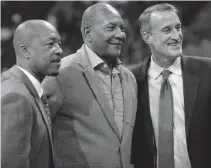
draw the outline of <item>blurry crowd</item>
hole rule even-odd
[[[74,53],[78,49],[79,49],[83,42],[80,30],[81,18],[84,10],[89,6],[99,1],[24,1],[2,1],[1,4],[1,69],[2,71],[12,66],[15,62],[15,54],[12,45],[12,37],[14,29],[22,22],[28,19],[43,19],[48,21],[54,25],[58,30],[62,38],[62,48],[64,52],[64,56]],[[183,50],[185,54],[206,57],[211,57],[211,34],[210,30],[211,26],[211,2],[205,1],[169,1],[169,3],[175,5],[180,11],[179,15],[183,25],[184,39]],[[122,54],[120,58],[123,63],[128,66],[132,66],[142,61],[145,57],[149,56],[150,52],[147,46],[140,37],[140,33],[138,27],[138,19],[141,12],[146,8],[151,5],[161,2],[162,1],[105,1],[116,8],[119,11],[123,18],[125,23],[125,28],[127,39],[124,45]]]

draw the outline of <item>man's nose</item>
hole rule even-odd
[[[181,30],[173,29],[171,33],[171,38],[175,40],[179,40],[180,39],[182,34]]]
[[[63,51],[59,44],[56,45],[56,49],[55,53],[61,57],[62,57],[63,53]]]
[[[125,40],[126,39],[126,35],[124,31],[120,28],[117,28],[116,33],[116,37],[122,40]]]

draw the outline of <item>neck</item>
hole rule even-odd
[[[102,60],[107,64],[110,69],[112,69],[112,68],[117,66],[117,58],[116,57],[114,58],[101,57]]]
[[[45,76],[43,74],[39,73],[38,73],[34,71],[28,67],[21,65],[17,65],[25,69],[26,70],[33,76],[41,83],[43,80]]]
[[[90,43],[86,42],[85,43],[89,48],[90,49],[97,55],[107,64],[110,69],[111,69],[117,65],[117,57],[112,56],[108,55],[107,56],[101,55],[100,54],[95,52],[93,49],[92,45]]]
[[[42,82],[45,77],[43,74],[39,73],[38,73],[34,75],[37,80],[38,78],[38,80],[41,84]]]
[[[169,58],[165,57],[161,57],[157,56],[159,57],[152,55],[152,57],[153,61],[161,67],[165,69],[171,66],[177,58],[178,57]]]

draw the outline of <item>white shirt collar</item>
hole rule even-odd
[[[182,76],[181,61],[181,57],[177,57],[177,58],[174,62],[168,69],[170,71],[174,74],[180,76]]]
[[[16,67],[20,68],[23,72],[29,79],[33,85],[37,92],[40,98],[42,97],[40,96],[42,96],[44,92],[41,84],[37,79],[26,70],[23,68],[19,66]]]
[[[156,64],[152,58],[152,57],[151,55],[151,60],[149,69],[149,73],[150,77],[155,79],[158,78],[164,69],[164,68],[161,67],[157,64]],[[166,69],[170,71],[174,74],[180,76],[182,76],[181,63],[181,57],[177,57],[177,58],[171,66]]]

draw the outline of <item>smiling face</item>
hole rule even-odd
[[[174,59],[182,54],[182,42],[183,38],[180,21],[176,13],[172,11],[158,11],[152,13],[150,19],[150,30],[148,36],[148,43],[151,49],[152,53],[153,56],[159,58]]]
[[[54,76],[58,75],[59,71],[61,57],[62,53],[62,49],[60,47],[61,39],[57,31],[52,25],[48,24],[47,24],[37,29],[36,36],[34,36],[29,48],[30,57],[29,64],[30,68],[33,72],[34,73],[38,75],[44,76],[48,75],[49,76]]]
[[[123,43],[126,37],[124,30],[124,23],[122,18],[118,12],[114,9],[112,8],[104,9],[104,10],[99,12],[95,19],[93,19],[92,25],[90,29],[90,39],[91,48],[98,56],[106,58],[107,57],[111,57],[115,58],[119,56],[120,56]]]

